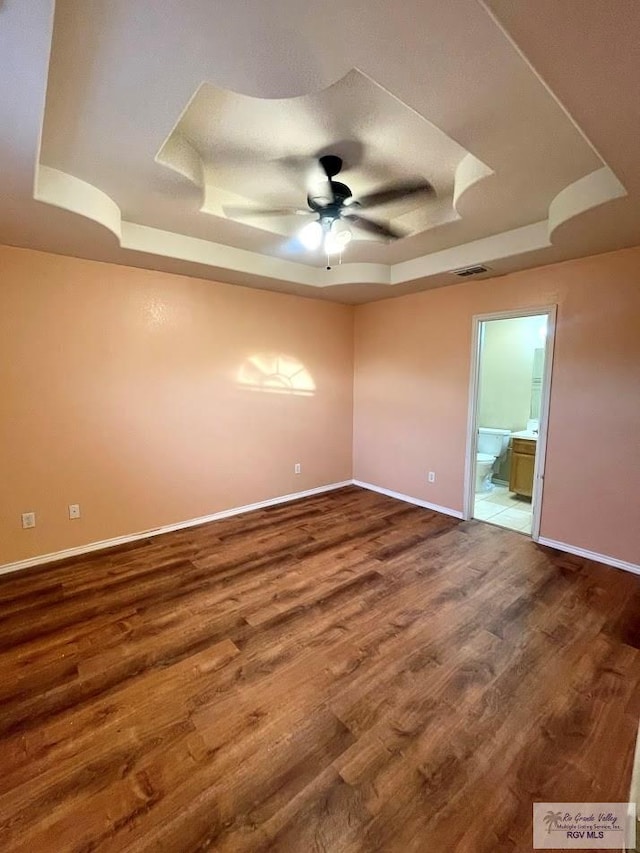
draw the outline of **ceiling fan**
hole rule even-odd
[[[394,184],[356,199],[347,185],[333,179],[340,173],[343,166],[343,159],[336,155],[329,154],[320,157],[317,162],[319,166],[319,183],[312,188],[307,197],[307,208],[282,207],[278,208],[224,207],[225,213],[234,218],[238,217],[276,215],[276,216],[317,214],[317,218],[305,225],[297,235],[301,242],[309,251],[322,247],[328,255],[341,253],[353,237],[350,225],[387,240],[394,240],[405,236],[403,232],[362,215],[360,211],[412,196],[424,195],[435,196],[435,189],[426,179],[420,179]]]

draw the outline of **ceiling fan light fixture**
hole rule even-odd
[[[319,221],[316,220],[309,223],[302,228],[298,234],[298,238],[305,248],[312,251],[318,249],[322,243],[323,235],[323,229]]]
[[[327,255],[336,254],[340,254],[351,240],[353,236],[349,225],[340,219],[336,219],[332,223],[324,238],[324,249]]]
[[[402,230],[366,216],[368,207],[374,207],[421,195],[436,196],[434,188],[425,178],[417,178],[387,186],[355,199],[349,186],[335,179],[344,166],[341,156],[329,155],[320,156],[313,170],[320,184],[307,195],[307,210],[293,207],[268,208],[225,206],[224,210],[230,219],[245,216],[282,216],[315,214],[318,218],[304,226],[297,234],[298,243],[307,250],[314,252],[322,247],[328,262],[331,255],[340,256],[352,238],[351,225],[377,239],[386,241],[397,240],[408,235]]]

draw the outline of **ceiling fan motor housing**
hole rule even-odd
[[[345,200],[351,197],[352,193],[349,187],[343,183],[331,180],[329,183],[330,189],[333,194],[333,199],[330,198],[329,193],[320,189],[317,196],[308,196],[308,205],[312,210],[320,213],[324,216],[330,216],[334,218],[338,216]]]

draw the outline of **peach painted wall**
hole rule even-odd
[[[493,280],[471,282],[357,307],[355,329],[354,478],[455,510],[462,510],[472,328],[472,315],[558,303],[558,311],[541,536],[636,564],[640,561],[640,247],[517,273]],[[437,471],[436,484],[427,484],[427,470]]]
[[[353,314],[352,307],[8,247],[0,249],[0,564],[176,522],[350,478],[352,466]],[[256,390],[238,383],[240,368],[248,357],[266,355],[265,368],[275,353],[299,360],[316,384],[312,395]],[[22,531],[20,515],[25,511],[37,512],[37,528]],[[82,519],[69,522],[67,505],[80,502]],[[259,374],[250,363],[244,375],[252,382]],[[309,380],[303,372],[296,379],[305,391]],[[295,462],[302,463],[302,475],[293,474]]]

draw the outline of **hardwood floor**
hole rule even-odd
[[[463,522],[351,487],[0,579],[0,848],[4,851],[300,851],[402,851],[476,853],[531,850],[532,801],[626,801],[640,704],[640,577],[537,547],[523,535],[476,522]]]

